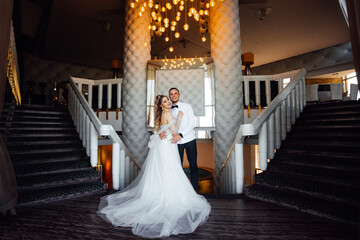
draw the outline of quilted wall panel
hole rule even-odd
[[[322,49],[290,58],[278,61],[253,68],[251,71],[253,75],[261,75],[274,74],[302,68],[305,68],[307,71],[307,77],[309,77],[339,71],[348,70],[354,67],[352,51],[351,45],[350,41],[345,43]],[[255,57],[255,63],[256,61],[256,55]]]
[[[144,8],[146,9],[142,16],[139,16],[139,8],[130,8],[130,0],[126,2],[125,30],[124,49],[124,63],[123,67],[124,71],[123,84],[123,122],[122,126],[123,132],[123,139],[125,144],[136,160],[141,164],[144,162],[148,151],[147,145],[149,138],[149,133],[147,129],[146,108],[146,77],[147,61],[151,59],[150,52],[150,33],[148,27],[150,23],[150,16],[148,8]]]
[[[216,7],[212,8],[210,12],[210,19],[211,53],[214,60],[215,70],[215,121],[216,131],[214,134],[215,158],[215,175],[217,175],[235,138],[238,129],[243,120],[243,114],[242,107],[243,103],[241,61],[241,53],[240,26],[238,0],[216,1]]]
[[[184,69],[182,70],[156,70],[156,95],[159,94],[168,95],[169,90],[171,87],[175,87],[179,89],[181,97],[180,98],[181,101],[192,105],[194,112],[196,116],[205,116],[205,109],[204,86],[204,69]]]
[[[50,60],[40,58],[36,55],[25,53],[24,56],[24,83],[23,85],[25,89],[21,89],[24,93],[27,89],[27,81],[34,81],[35,85],[33,89],[34,94],[40,94],[40,90],[39,83],[46,83],[45,93],[49,95],[47,98],[48,104],[50,103],[50,93],[53,87],[55,82],[60,83],[64,81],[67,81],[69,76],[92,79],[107,79],[112,78],[112,71],[94,68],[78,65]]]

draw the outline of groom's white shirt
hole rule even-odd
[[[190,104],[184,103],[183,103],[179,101],[176,105],[178,105],[178,108],[174,108],[170,110],[174,118],[177,118],[177,115],[179,111],[183,111],[183,117],[181,121],[179,126],[178,133],[180,133],[184,136],[178,142],[178,144],[183,144],[191,141],[195,139],[196,138],[194,129],[195,127],[195,118],[193,110]]]

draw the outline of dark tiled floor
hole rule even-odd
[[[221,199],[208,195],[208,200],[212,206],[212,211],[208,221],[191,234],[174,236],[167,239],[278,239],[335,240],[359,239],[359,227],[342,224],[292,210],[244,198],[236,199]],[[140,238],[132,235],[131,230],[127,228],[114,228],[96,215],[100,194],[75,199],[34,206],[25,207],[17,209],[17,216],[0,216],[0,239],[97,239],[101,240],[114,239],[136,239]]]

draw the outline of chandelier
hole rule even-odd
[[[165,42],[170,42],[169,52],[175,51],[172,45],[173,38],[178,39],[180,37],[182,30],[187,31],[190,29],[189,18],[193,18],[199,25],[199,33],[203,42],[207,40],[204,34],[208,32],[209,14],[210,8],[216,6],[216,0],[135,0],[130,3],[130,7],[138,10],[139,17],[143,15],[146,8],[150,8],[151,21],[149,28],[152,41],[157,37],[164,37]],[[180,20],[184,19],[183,24],[184,25],[180,26]]]

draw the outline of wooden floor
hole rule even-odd
[[[194,233],[185,235],[172,236],[168,239],[281,239],[331,240],[338,239],[344,240],[349,239],[359,239],[359,227],[346,225],[330,221],[307,214],[269,204],[247,199],[225,199],[207,198],[213,208],[208,221],[197,229]],[[140,239],[134,236],[129,228],[115,228],[97,216],[96,211],[98,206],[100,194],[75,199],[16,209],[18,214],[14,216],[0,216],[0,239],[96,239],[100,240],[113,239]]]

